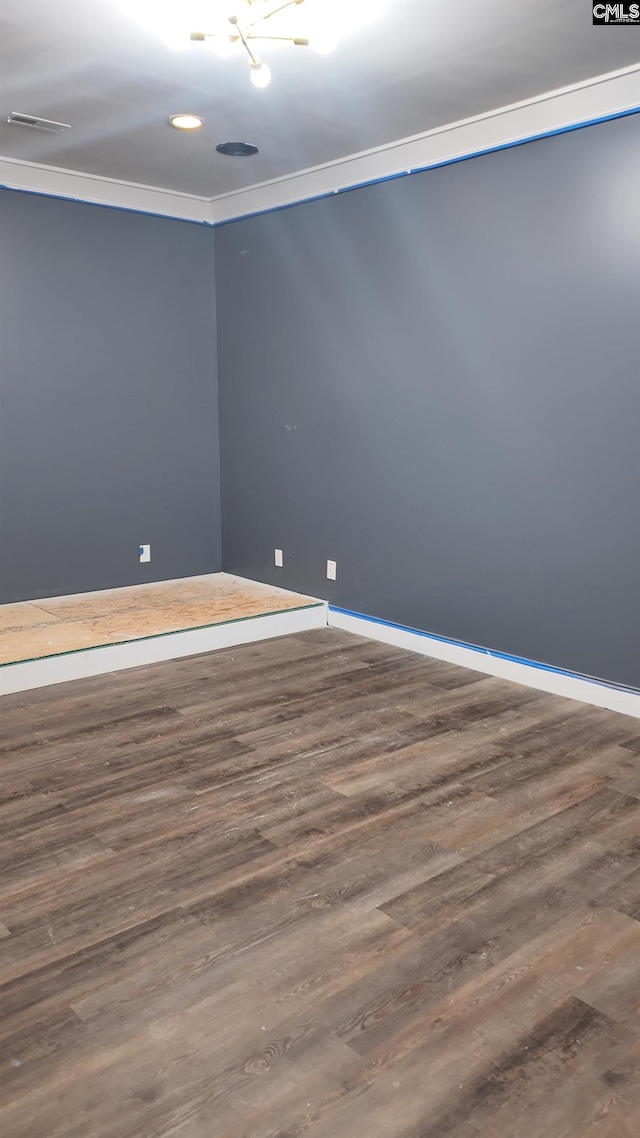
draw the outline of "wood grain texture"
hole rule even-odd
[[[326,629],[7,697],[0,703],[0,1133],[6,1138],[605,1138],[636,1138],[640,1130],[640,759],[636,721]]]
[[[0,665],[57,655],[88,648],[109,645],[298,608],[314,603],[311,598],[270,586],[220,573],[167,582],[158,582],[77,595],[0,605]]]

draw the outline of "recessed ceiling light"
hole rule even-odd
[[[192,114],[182,113],[170,116],[169,121],[170,125],[178,129],[185,130],[195,130],[200,128],[203,124],[203,120],[197,116]]]
[[[254,145],[243,142],[227,142],[216,145],[216,151],[226,156],[245,157],[254,155],[258,153],[258,147]]]

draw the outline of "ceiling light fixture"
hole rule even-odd
[[[259,61],[251,62],[251,81],[256,88],[264,88],[271,82],[271,71],[266,65]]]
[[[129,0],[123,6],[141,22],[156,31],[170,47],[185,47],[190,42],[204,44],[222,58],[244,51],[249,60],[251,81],[256,88],[267,87],[271,78],[270,70],[257,54],[254,46],[258,43],[274,49],[284,44],[309,47],[324,55],[333,51],[343,37],[369,23],[384,6],[383,0],[228,0],[224,3],[214,3],[209,0]]]
[[[203,120],[199,117],[195,115],[187,113],[181,113],[170,116],[168,122],[177,129],[190,131],[199,129],[203,124]]]

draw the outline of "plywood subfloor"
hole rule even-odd
[[[0,606],[0,665],[41,658],[89,648],[119,643],[294,609],[315,603],[312,598],[221,573],[178,580]]]
[[[638,721],[325,629],[19,695],[1,701],[3,786],[0,812],[0,1132],[4,1138],[636,1138],[640,1132],[640,743]]]

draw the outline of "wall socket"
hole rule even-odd
[[[140,563],[147,563],[151,561],[151,549],[150,544],[139,545],[139,559]]]
[[[337,576],[337,565],[336,561],[331,560],[327,560],[327,572],[326,570],[327,579],[335,581]]]
[[[274,553],[274,563],[276,567],[283,567],[283,550],[275,548]]]

